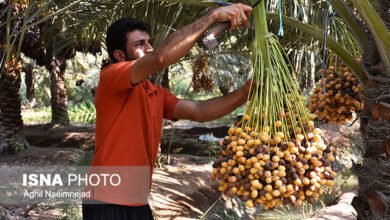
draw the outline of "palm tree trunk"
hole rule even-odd
[[[67,98],[65,82],[66,59],[62,59],[55,56],[52,56],[49,63],[48,62],[47,68],[49,71],[51,79],[51,98],[52,120],[52,124],[68,124],[69,122],[68,114],[67,109]]]
[[[362,164],[354,164],[353,170],[357,173],[359,181],[359,190],[358,195],[353,199],[352,204],[358,213],[358,219],[387,219],[390,215],[390,124],[390,70],[384,70],[380,68],[371,68],[372,70],[365,94],[365,108],[361,116],[361,130],[364,142],[363,149],[363,160]]]
[[[35,76],[34,67],[33,65],[29,63],[25,63],[23,69],[26,75],[25,75],[26,93],[26,97],[29,103],[30,107],[32,107],[36,105],[35,94],[34,88],[35,80]]]
[[[21,101],[19,91],[21,83],[20,72],[21,67],[20,64],[12,64],[5,68],[1,68],[0,89],[0,154],[11,154],[20,152],[26,148],[27,148],[28,144],[25,138],[23,127],[23,122],[21,114]]]
[[[169,83],[169,68],[166,68],[163,74],[161,84],[162,87],[167,89],[170,90]]]

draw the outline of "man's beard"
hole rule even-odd
[[[136,60],[136,59],[132,57],[127,54],[126,50],[124,51],[125,53],[125,58],[126,56],[125,61],[129,61]]]
[[[126,57],[125,61],[131,61],[136,60],[134,58],[127,56]]]

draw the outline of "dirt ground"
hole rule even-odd
[[[236,205],[231,201],[225,201],[225,198],[220,198],[220,194],[217,189],[217,181],[211,183],[210,179],[212,159],[206,155],[212,151],[199,151],[200,147],[207,148],[211,147],[210,143],[197,140],[199,135],[212,132],[217,137],[223,137],[227,130],[228,126],[219,126],[215,128],[206,128],[202,127],[189,129],[175,128],[174,135],[186,139],[191,139],[185,146],[185,150],[179,153],[186,153],[171,155],[172,159],[169,165],[161,163],[156,168],[153,178],[152,190],[149,201],[155,215],[156,219],[198,219],[202,217],[206,219],[223,219],[223,214],[217,212],[225,209],[242,219],[253,219],[258,209],[248,210]],[[80,149],[88,152],[92,155],[94,132],[94,126],[76,125],[50,127],[40,124],[30,124],[25,127],[26,137],[31,146],[19,155],[3,157],[0,162],[0,166],[21,165],[28,165],[61,164],[65,165],[75,163],[69,159],[80,153]],[[329,146],[333,146],[336,150],[339,169],[344,169],[351,165],[351,160],[358,160],[361,141],[358,131],[359,124],[355,123],[351,128],[346,125],[339,126],[324,124],[319,125],[324,130],[322,134]],[[13,219],[56,219],[64,211],[55,206],[39,204],[29,211],[26,218],[22,217],[29,207],[5,206],[0,206],[0,220],[2,214]],[[335,206],[330,206],[314,214],[310,219],[355,219],[349,199],[353,198],[353,192],[342,194]],[[163,138],[169,139],[171,133],[170,126],[165,126],[162,143],[162,151],[166,152],[169,144]],[[183,148],[179,139],[172,142],[170,151]],[[215,204],[221,200],[225,207],[213,208]],[[210,206],[213,210],[209,210]]]

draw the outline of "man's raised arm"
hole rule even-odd
[[[249,16],[252,10],[250,6],[239,4],[234,5],[226,6],[215,9],[194,22],[181,28],[172,34],[166,39],[152,52],[137,60],[134,64],[131,71],[131,83],[134,84],[145,79],[156,70],[164,68],[176,62],[187,54],[203,33],[215,23],[224,22],[230,22],[231,26],[230,30],[234,30],[241,26],[247,26],[247,16]]]

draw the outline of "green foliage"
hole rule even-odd
[[[79,205],[77,202],[72,202],[74,203],[67,204],[63,204],[58,206],[59,209],[60,207],[60,213],[57,218],[59,220],[81,220],[82,218],[80,214],[80,210]]]
[[[90,166],[93,160],[94,156],[94,148],[89,148],[88,150],[84,150],[78,149],[74,150],[77,151],[68,159],[73,162],[79,166]]]
[[[245,203],[238,199],[236,196],[232,198],[225,198],[229,200],[229,204],[227,207],[226,203],[227,201],[221,195],[199,218],[199,219],[204,220],[212,218],[213,219],[227,219],[232,220],[237,219],[254,219],[253,217],[254,213],[258,213],[262,211],[263,210],[261,206],[258,206],[254,208],[250,208],[246,207]]]
[[[96,110],[93,102],[91,101],[84,101],[86,102],[76,104],[74,105],[68,106],[68,111],[69,119],[74,123],[82,123],[95,124],[96,122]]]
[[[10,154],[15,154],[20,152],[24,150],[26,147],[26,141],[23,132],[20,131],[13,135],[13,137],[9,139],[9,142],[12,143],[11,150]]]
[[[319,198],[319,200],[323,202],[326,206],[334,205],[335,203],[342,193],[351,191],[352,190],[358,186],[358,179],[356,175],[350,170],[348,169],[344,169],[343,171],[339,171],[334,181],[334,186],[330,187],[327,187],[324,193]]]
[[[223,54],[212,56],[209,62],[209,69],[210,73],[214,76],[216,83],[219,87],[223,87],[231,89],[235,89],[239,88],[246,83],[247,79],[248,79],[253,75],[252,64],[249,51],[247,54]]]
[[[81,0],[73,1],[72,2],[66,1],[62,6],[58,8],[57,5],[59,1],[51,0],[44,0],[40,1],[29,1],[25,2],[21,1],[1,1],[2,5],[5,3],[7,7],[3,8],[0,13],[0,17],[5,18],[0,24],[2,38],[0,44],[8,46],[2,48],[0,55],[1,56],[0,63],[0,67],[3,68],[5,64],[13,58],[19,59],[22,43],[26,37],[26,31],[43,23],[57,16],[64,14],[68,10],[77,5]],[[13,4],[23,5],[23,9],[14,14],[12,13],[15,8],[10,5],[15,5]],[[44,14],[46,16],[40,16]],[[0,77],[2,73],[0,72]],[[52,9],[56,8],[56,10]]]
[[[179,154],[183,149],[183,147],[179,147],[173,150],[172,151],[173,154]]]
[[[191,87],[191,81],[192,83],[191,76],[191,68],[189,62],[185,61],[183,61],[175,64],[171,66],[169,73],[170,83],[170,91],[180,98],[184,98],[184,99],[188,98],[189,92],[192,88]]]
[[[24,122],[34,122],[47,123],[51,121],[51,107],[39,107],[41,108],[30,109],[24,110],[22,113],[22,118]]]
[[[217,153],[218,150],[220,150],[220,147],[218,142],[213,141],[209,141],[208,147],[204,150],[203,151],[208,154],[209,158],[210,157],[218,158]],[[213,139],[213,133],[209,133],[209,134]]]
[[[357,41],[352,34],[348,29],[348,26],[344,23],[342,19],[338,17],[337,17],[330,19],[330,27],[329,25],[330,32],[330,36],[335,40],[342,46],[348,50],[351,54],[353,57],[358,58],[362,53],[361,49]]]
[[[75,57],[67,62],[67,71],[65,76],[67,92],[68,99],[70,103],[77,103],[85,101],[93,101],[94,99],[91,90],[97,87],[99,79],[100,74],[101,62],[104,55],[97,55],[77,53]],[[76,82],[79,80],[83,80],[82,85],[76,87]]]
[[[203,100],[215,97],[220,95],[219,91],[216,90],[215,86],[213,91],[201,91],[197,93],[194,92],[192,86],[192,71],[190,65],[191,60],[185,60],[180,62],[173,65],[169,73],[170,77],[170,89],[173,94],[182,99],[186,99],[198,101],[199,100]]]
[[[94,100],[91,90],[97,87],[100,73],[100,66],[103,55],[99,56],[94,56],[91,54],[85,54],[77,53],[76,57],[67,61],[67,68],[65,76],[65,86],[67,90],[68,102],[71,104]],[[23,63],[29,63],[34,65],[35,78],[34,89],[37,106],[39,108],[50,106],[50,99],[51,95],[50,90],[50,75],[45,67],[36,66],[36,62],[27,57],[23,56],[22,55]],[[24,80],[24,73],[22,74],[21,99],[23,105],[27,105],[28,101],[26,98],[26,86]],[[85,82],[80,86],[76,86],[76,81],[82,80]]]
[[[36,108],[41,108],[45,106],[49,106],[50,104],[50,75],[46,68],[44,67],[38,66],[35,61],[27,57],[22,54],[22,63],[25,64],[32,64],[34,67],[33,72],[34,70],[35,75],[34,82],[35,80],[34,87],[34,91],[37,104]],[[27,105],[28,103],[28,99],[27,101],[26,96],[25,73],[23,71],[22,74],[22,78],[20,94],[21,96],[22,105]]]
[[[173,93],[180,98],[194,100],[203,100],[223,95],[220,90],[227,89],[230,91],[237,89],[244,85],[246,81],[252,75],[252,65],[248,54],[237,54],[233,51],[225,54],[218,54],[222,51],[219,50],[205,53],[208,57],[208,73],[214,77],[215,85],[213,91],[202,91],[195,93],[192,87],[192,77],[193,73],[190,65],[200,52],[194,48],[186,58],[172,66],[169,72],[170,76],[170,88]]]

